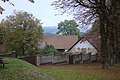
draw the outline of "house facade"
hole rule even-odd
[[[98,46],[100,45],[96,45],[96,44],[93,38],[91,39],[89,39],[85,37],[82,38],[75,43],[68,51],[73,53],[74,54],[80,54],[81,53],[86,54],[91,53],[92,55],[98,53],[99,51]]]

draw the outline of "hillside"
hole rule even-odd
[[[56,33],[58,30],[56,26],[45,26],[43,27],[44,33],[44,35],[47,36],[56,36]],[[86,32],[86,31],[88,28],[87,29],[83,28],[78,28],[80,29],[80,33],[82,37]]]
[[[38,68],[33,65],[28,63],[28,62],[17,59],[11,58],[5,58],[4,60],[10,64],[6,64],[4,70],[0,65],[0,80],[51,80],[45,76],[42,75],[38,69]]]

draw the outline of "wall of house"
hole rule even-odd
[[[87,40],[85,41],[80,41],[69,51],[75,54],[81,53],[88,54],[86,53],[96,54],[97,52],[97,51]]]
[[[38,45],[39,48],[43,48],[47,46],[46,42],[39,43],[39,47]]]

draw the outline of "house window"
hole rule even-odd
[[[78,47],[79,52],[80,50],[80,48]]]

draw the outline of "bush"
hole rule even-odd
[[[40,54],[45,55],[50,55],[54,54],[54,55],[58,54],[62,54],[62,53],[58,51],[51,45],[47,45],[44,49],[40,49],[39,52]]]

